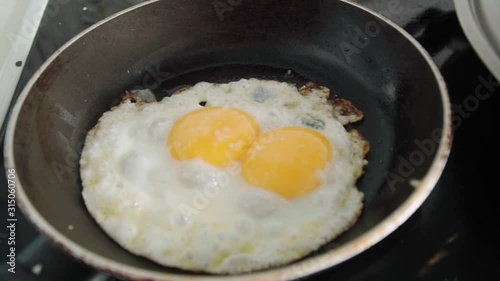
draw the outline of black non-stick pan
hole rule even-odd
[[[10,117],[5,144],[6,170],[15,169],[17,202],[29,219],[44,233],[73,256],[95,267],[128,279],[151,280],[279,280],[299,278],[340,263],[372,246],[397,228],[421,205],[433,188],[446,162],[451,143],[450,112],[446,88],[439,71],[423,48],[408,34],[385,18],[356,4],[345,1],[226,0],[210,1],[180,0],[148,1],[118,14],[90,28],[69,42],[52,56],[33,77],[21,95]],[[78,162],[86,133],[104,112],[117,103],[124,91],[136,88],[149,88],[160,98],[170,94],[178,87],[203,81],[224,82],[252,77],[290,82],[299,86],[309,81],[329,87],[335,95],[352,101],[364,114],[364,120],[355,126],[371,144],[365,175],[357,184],[365,196],[363,213],[356,225],[340,237],[304,259],[286,265],[244,275],[215,276],[164,267],[130,253],[111,240],[92,219],[83,204]],[[386,13],[401,13],[395,0]]]

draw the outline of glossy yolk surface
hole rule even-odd
[[[200,157],[203,160],[216,166],[223,167],[228,165],[233,161],[239,161],[257,137],[259,133],[259,127],[252,117],[246,113],[236,108],[224,107],[214,106],[216,107],[207,107],[188,113],[177,120],[170,131],[167,141],[172,156],[178,160],[189,160]]]
[[[294,198],[307,193],[317,188],[321,183],[319,173],[331,158],[331,145],[327,138],[320,133],[311,129],[300,127],[284,127],[262,133],[249,149],[242,162],[242,176],[249,183],[272,191],[286,198]]]

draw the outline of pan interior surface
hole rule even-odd
[[[203,81],[220,83],[253,77],[295,83],[298,87],[309,81],[331,88],[331,97],[337,96],[349,100],[364,113],[364,121],[350,127],[358,129],[371,145],[364,176],[358,181],[358,187],[365,194],[364,211],[354,227],[337,239],[318,250],[314,255],[328,254],[332,257],[329,266],[339,263],[355,254],[358,239],[383,222],[391,228],[386,220],[416,192],[415,186],[428,175],[439,176],[441,170],[430,173],[437,161],[447,161],[438,155],[447,123],[445,95],[434,70],[416,46],[391,25],[354,5],[340,1],[232,1],[233,5],[222,13],[212,2],[194,1],[155,1],[131,10],[93,28],[69,44],[48,62],[30,83],[21,97],[24,101],[15,111],[9,127],[6,148],[6,168],[16,168],[19,180],[21,207],[30,219],[44,232],[74,255],[90,264],[126,277],[160,280],[185,275],[204,275],[161,266],[126,251],[108,237],[88,214],[82,199],[78,163],[85,136],[103,113],[118,103],[125,89],[149,88],[160,98],[170,94],[178,87]],[[291,268],[303,262],[297,262],[257,273],[264,278]],[[389,233],[371,233],[379,240]],[[405,218],[398,218],[390,230],[397,227]],[[342,256],[334,258],[338,248],[343,248]],[[78,245],[82,251],[76,251],[72,245]]]

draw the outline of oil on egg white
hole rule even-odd
[[[345,231],[355,222],[361,212],[363,194],[354,186],[365,165],[362,141],[354,134],[348,133],[333,116],[325,94],[314,90],[307,96],[300,95],[295,86],[285,83],[252,79],[225,84],[199,83],[183,92],[154,103],[124,103],[103,115],[96,126],[88,133],[80,162],[80,169],[83,186],[82,194],[88,210],[105,232],[126,249],[163,265],[185,269],[215,273],[237,273],[250,271],[290,262],[306,255]],[[332,160],[321,173],[322,183],[316,190],[295,199],[287,200],[270,191],[250,185],[240,176],[238,163],[234,162],[229,168],[217,168],[198,159],[180,162],[170,156],[166,138],[176,119],[201,107],[199,102],[206,102],[206,106],[227,106],[243,110],[254,118],[262,131],[288,126],[311,126],[326,136],[332,145]]]

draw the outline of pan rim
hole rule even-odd
[[[222,276],[218,275],[183,274],[167,273],[143,269],[114,261],[87,249],[74,242],[53,227],[35,208],[22,187],[21,181],[17,178],[18,205],[29,220],[42,233],[72,256],[95,268],[129,279],[152,280],[224,280],[228,281],[265,280],[287,280],[305,277],[341,263],[372,247],[398,228],[402,224],[421,206],[434,188],[442,173],[447,161],[451,148],[452,137],[451,114],[451,108],[446,84],[437,66],[427,51],[409,34],[402,28],[382,15],[359,4],[344,0],[340,1],[369,13],[383,21],[400,33],[417,49],[424,58],[431,69],[438,84],[443,105],[443,114],[442,135],[435,156],[429,169],[424,177],[420,180],[413,193],[395,210],[387,217],[368,231],[346,244],[315,257],[277,268],[246,274]],[[6,131],[4,150],[4,156],[5,169],[15,169],[14,152],[14,138],[17,121],[23,104],[35,83],[41,75],[47,68],[61,53],[86,34],[100,26],[128,12],[162,0],[152,0],[131,7],[113,15],[95,24],[74,37],[66,43],[50,56],[34,74],[21,93],[11,113]]]

